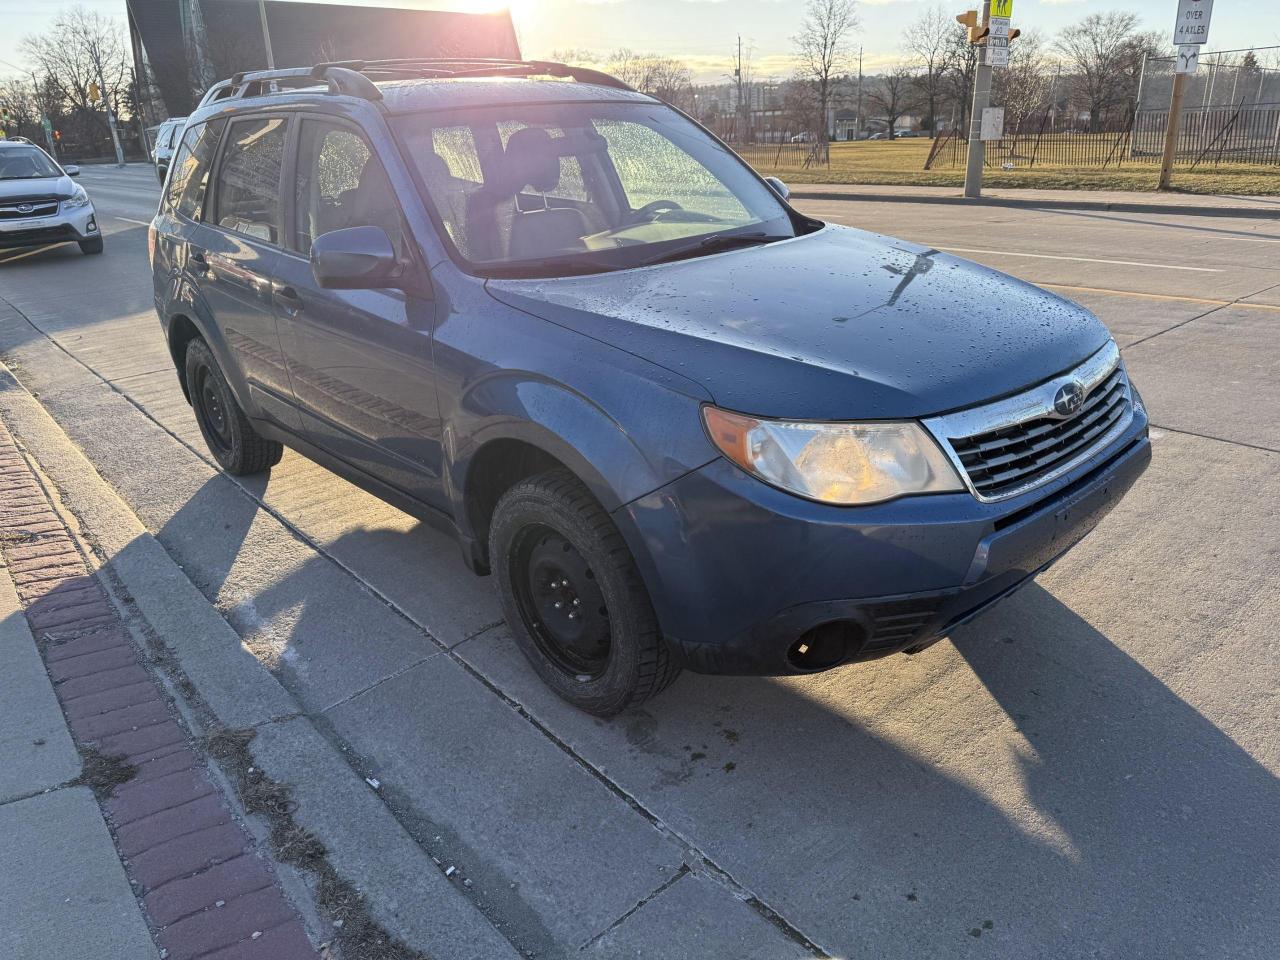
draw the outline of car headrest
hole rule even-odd
[[[548,192],[558,185],[560,177],[560,155],[550,135],[543,128],[527,127],[514,132],[508,140],[504,153],[502,179],[505,187],[513,194],[528,186],[539,192]]]

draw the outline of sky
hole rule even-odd
[[[583,49],[604,53],[620,47],[678,57],[690,63],[699,82],[717,82],[731,70],[738,33],[752,52],[756,78],[782,78],[791,72],[791,37],[798,31],[805,0],[380,0],[366,5],[482,11],[511,7],[524,54],[531,58],[546,57],[556,50]],[[954,14],[979,4],[974,0],[864,0],[856,5],[861,23],[852,44],[864,47],[864,68],[872,73],[901,61],[902,33],[922,11],[935,4]],[[1014,25],[1026,29],[1034,27],[1049,35],[1095,11],[1127,10],[1139,14],[1145,27],[1171,35],[1177,0],[1014,0]],[[1216,0],[1208,48],[1218,50],[1280,44],[1280,3],[1275,0]],[[44,30],[59,10],[74,4],[57,0],[0,0],[0,77],[26,65],[21,48],[21,37]],[[78,4],[124,20],[125,0],[78,0]]]

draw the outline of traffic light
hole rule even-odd
[[[967,28],[968,41],[972,44],[979,43],[985,39],[989,33],[989,27],[979,25],[979,13],[975,10],[970,10],[955,17],[956,21]]]
[[[88,88],[88,98],[89,102],[94,103],[98,102],[100,98],[100,91],[97,83],[91,81]]]
[[[1011,28],[1009,31],[1008,39],[1011,43],[1015,39],[1020,35],[1020,29],[1015,28]]]
[[[61,134],[59,130],[55,130],[53,134],[55,142],[60,143],[61,139]]]

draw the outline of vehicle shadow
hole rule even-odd
[[[917,957],[970,956],[978,938],[989,955],[1005,957],[1270,957],[1280,945],[1280,897],[1275,882],[1280,856],[1280,782],[1222,730],[1048,591],[1034,584],[916,659],[897,657],[801,679],[754,679],[687,676],[643,709],[604,724],[575,713],[540,692],[528,669],[505,661],[516,653],[509,642],[493,640],[489,651],[463,651],[534,715],[818,943],[850,956]]]
[[[1033,584],[929,651],[796,679],[686,676],[644,708],[605,722],[579,713],[550,695],[522,659],[502,626],[458,646],[461,658],[645,811],[813,940],[839,956],[911,958],[984,955],[1013,958],[1274,957],[1280,942],[1280,784],[1272,773],[1167,684],[1047,591]],[[318,716],[342,694],[354,700],[376,689],[379,732],[364,738],[364,758],[375,770],[419,766],[448,782],[474,779],[474,768],[451,770],[435,747],[416,739],[424,709],[471,717],[474,703],[426,704],[417,696],[389,695],[381,682],[440,650],[322,554],[294,566],[276,566],[257,540],[259,522],[275,524],[225,477],[214,477],[157,534],[205,595],[216,601],[261,660]],[[331,556],[358,543],[403,558],[436,542],[411,530],[354,531],[325,546]],[[401,793],[412,815],[456,832],[459,841],[482,853],[487,838],[465,833],[471,818],[407,790]],[[449,585],[423,576],[424,595],[443,600]],[[468,698],[494,695],[481,684],[460,685]],[[244,485],[260,497],[265,480]],[[431,569],[425,557],[408,571]],[[493,817],[512,815],[495,802]]]

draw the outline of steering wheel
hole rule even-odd
[[[631,218],[634,222],[643,222],[647,220],[656,220],[662,213],[681,211],[685,210],[680,204],[672,200],[657,200],[646,204],[632,213]]]

